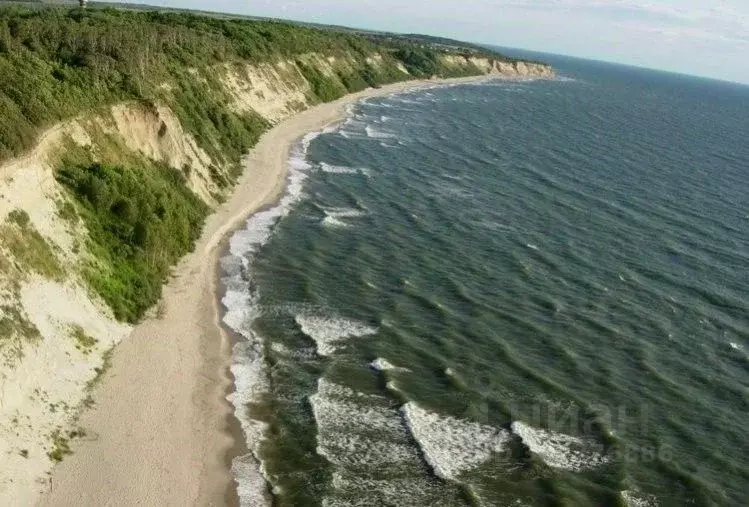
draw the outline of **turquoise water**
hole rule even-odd
[[[247,337],[235,348],[236,404],[256,456],[234,462],[244,503],[258,501],[259,463],[276,505],[745,505],[749,503],[749,445],[746,438],[749,391],[749,88],[612,66],[561,59],[562,78],[556,81],[504,82],[437,88],[366,101],[353,108],[346,124],[301,142],[292,157],[292,186],[281,205],[253,218],[232,240],[232,256],[225,258],[227,323]]]

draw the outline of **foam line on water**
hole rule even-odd
[[[324,162],[320,162],[320,167],[323,172],[333,174],[359,174],[359,169],[353,167],[332,165]]]
[[[325,216],[321,222],[323,226],[330,227],[348,227],[351,225],[344,219],[358,218],[366,215],[366,212],[355,208],[330,208],[320,207],[325,214]]]
[[[444,479],[455,480],[463,473],[484,463],[495,453],[500,453],[511,437],[509,431],[428,411],[413,402],[408,402],[402,409],[405,420],[413,436],[418,443],[426,460],[438,476]]]
[[[303,333],[313,339],[317,346],[317,351],[320,356],[328,356],[336,352],[343,344],[347,339],[367,337],[378,333],[378,328],[357,321],[335,317],[330,317],[300,314],[295,317],[296,321]]]
[[[512,422],[512,431],[521,438],[524,444],[535,454],[541,457],[548,466],[563,470],[578,472],[595,468],[608,462],[608,458],[596,450],[596,444],[586,439],[532,427],[520,421]]]
[[[408,433],[395,412],[391,408],[359,404],[352,401],[330,398],[318,393],[310,397],[316,421],[318,426],[342,432],[362,432],[375,431],[387,434],[391,439],[407,439]]]
[[[375,479],[365,474],[334,472],[332,482],[333,487],[339,494],[343,493],[346,496],[336,498],[326,497],[323,502],[323,507],[356,506],[368,507],[376,505],[394,505],[413,506],[436,505],[444,506],[453,505],[464,505],[464,502],[458,501],[444,485],[428,477],[418,477],[379,479]]]
[[[394,134],[380,131],[369,125],[365,126],[365,130],[367,137],[374,139],[393,139],[398,137]]]
[[[386,396],[361,392],[320,377],[317,392],[309,398],[317,428],[317,453],[325,458],[334,468],[331,490],[323,501],[323,505],[404,505],[422,505],[435,504],[445,493],[445,487],[430,476],[397,407]]]
[[[620,491],[620,493],[624,502],[627,507],[654,507],[657,505],[657,501],[653,495],[646,495],[636,491],[630,490]]]
[[[322,162],[318,165],[322,171],[329,174],[360,174],[366,176],[370,176],[371,173],[369,169],[364,167],[355,167],[334,165]]]
[[[223,322],[231,329],[243,337],[233,348],[231,370],[234,376],[235,391],[227,397],[234,407],[234,414],[240,423],[252,455],[234,458],[231,470],[236,483],[241,506],[267,505],[265,482],[268,478],[258,452],[267,430],[267,425],[250,417],[247,412],[247,405],[258,402],[269,387],[262,340],[252,332],[252,323],[260,313],[252,283],[252,262],[257,251],[271,236],[275,225],[279,219],[286,215],[301,198],[305,179],[311,166],[306,160],[309,144],[321,133],[315,132],[303,137],[291,151],[289,159],[286,192],[276,205],[256,213],[247,219],[244,227],[233,234],[229,242],[229,254],[220,260],[222,279],[225,289],[222,300],[225,311]]]

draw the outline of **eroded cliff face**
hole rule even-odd
[[[494,74],[508,76],[514,76],[526,78],[551,78],[555,77],[555,73],[552,67],[546,64],[522,62],[522,61],[510,63],[495,61],[489,73]]]
[[[107,353],[131,331],[131,326],[118,322],[109,306],[88,286],[83,269],[96,261],[89,248],[88,232],[83,220],[77,215],[69,195],[55,177],[68,154],[84,152],[89,159],[108,164],[143,161],[157,162],[179,172],[185,185],[211,207],[215,207],[229,189],[217,184],[216,172],[226,171],[225,162],[209,154],[180,122],[177,114],[164,103],[124,103],[57,125],[45,133],[31,153],[0,165],[0,409],[0,453],[4,466],[0,467],[0,503],[30,505],[40,491],[47,487],[48,471],[69,451],[67,442],[82,435],[76,426],[77,416],[90,400],[90,392],[107,365]],[[233,100],[227,106],[231,111],[255,113],[273,124],[320,101],[309,74],[327,76],[327,86],[346,88],[345,76],[354,72],[357,61],[353,56],[309,54],[294,59],[262,64],[225,65],[214,70],[225,93]],[[470,73],[516,77],[553,77],[553,70],[540,64],[504,63],[486,59],[448,56],[444,62]],[[367,64],[376,71],[396,72],[400,79],[409,78],[406,68],[376,53],[367,59]],[[174,84],[164,83],[163,92],[167,97]],[[158,318],[158,306],[147,318]]]
[[[160,162],[183,174],[185,184],[210,206],[215,206],[221,193],[210,173],[210,166],[217,164],[184,129],[173,112],[166,106],[130,103],[116,105],[107,110],[57,125],[42,136],[36,148],[23,157],[0,165],[0,381],[0,451],[4,465],[0,469],[0,501],[5,505],[30,505],[40,491],[47,487],[47,473],[56,461],[65,458],[70,440],[84,436],[75,423],[79,413],[90,401],[90,394],[99,376],[107,367],[107,356],[114,346],[129,334],[132,327],[117,320],[108,305],[90,288],[83,273],[86,266],[97,261],[88,250],[88,232],[83,221],[73,211],[71,199],[54,176],[68,154],[83,149],[96,161],[113,164],[143,160]],[[150,318],[158,318],[158,308],[153,308]]]
[[[442,57],[442,62],[447,68],[461,69],[465,71],[472,71],[476,70],[487,75],[492,75],[500,77],[515,78],[539,78],[546,79],[555,77],[555,73],[552,67],[548,65],[537,63],[519,61],[515,62],[503,61],[482,57],[454,55],[447,55]]]

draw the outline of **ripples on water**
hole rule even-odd
[[[256,216],[232,240],[231,255],[224,259],[227,323],[246,337],[235,348],[236,410],[279,505],[687,505],[743,505],[749,498],[749,448],[745,434],[749,402],[749,224],[749,144],[749,89],[622,68],[578,64],[569,69],[570,79],[548,82],[497,82],[428,90],[365,101],[338,130],[307,138],[293,155],[291,191],[278,208]],[[257,502],[258,463],[249,457],[234,464],[245,503]]]

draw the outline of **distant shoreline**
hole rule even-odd
[[[120,504],[173,505],[219,505],[237,501],[235,485],[228,466],[243,444],[237,441],[237,423],[225,395],[234,389],[230,372],[232,340],[222,322],[218,262],[232,233],[238,229],[250,215],[278,200],[286,187],[287,166],[290,150],[303,135],[343,120],[346,116],[346,107],[365,98],[385,95],[428,86],[480,81],[502,76],[484,75],[466,78],[402,82],[345,96],[337,101],[319,105],[288,118],[266,133],[244,161],[245,170],[229,199],[208,218],[195,250],[182,259],[175,268],[175,275],[164,288],[161,316],[144,320],[115,350],[112,367],[95,393],[96,406],[81,415],[80,424],[93,437],[76,443],[73,453],[54,469],[48,491],[43,494],[39,505],[103,505],[115,497]]]

